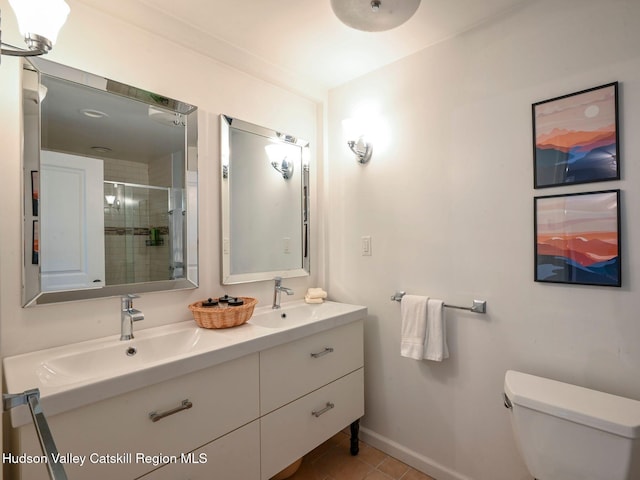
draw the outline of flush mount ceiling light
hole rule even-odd
[[[371,32],[376,32],[388,30],[396,27],[404,23],[412,17],[420,5],[420,0],[331,0],[331,6],[335,14],[344,24],[355,29]]]
[[[19,30],[23,36],[28,49],[20,49],[1,42],[0,54],[12,56],[36,56],[48,53],[56,42],[59,31],[64,24],[70,11],[69,5],[63,0],[8,0],[17,17]]]

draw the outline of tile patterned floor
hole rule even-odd
[[[349,451],[349,436],[343,431],[334,436],[305,456],[299,470],[288,480],[436,480],[431,477],[416,470],[377,449],[370,446],[361,441],[359,454],[353,457]]]

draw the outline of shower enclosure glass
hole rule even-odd
[[[104,189],[106,285],[130,284],[173,279],[183,275],[183,263],[182,254],[183,240],[178,232],[183,232],[183,189],[153,186],[111,181],[104,181]]]

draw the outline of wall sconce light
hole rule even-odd
[[[106,202],[109,209],[114,209],[119,212],[121,206],[121,202],[119,197],[118,186],[116,183],[109,182],[105,182],[105,187],[110,184],[111,193],[105,193],[104,197]]]
[[[369,162],[371,158],[373,150],[373,144],[366,139],[369,137],[368,131],[371,130],[369,126],[364,123],[367,123],[354,118],[344,119],[342,123],[345,136],[347,140],[347,144],[350,149],[356,156],[356,160],[361,164],[365,164]]]
[[[105,199],[109,208],[111,209],[113,208],[117,211],[119,212],[120,210],[121,203],[119,199],[117,199],[115,195],[105,195]]]
[[[294,171],[294,162],[288,159],[288,153],[287,146],[283,144],[273,143],[265,146],[265,150],[273,168],[279,172],[285,180],[292,178]]]
[[[17,17],[19,30],[24,37],[27,49],[21,49],[1,42],[0,36],[0,54],[12,56],[36,56],[48,53],[56,42],[58,34],[65,22],[70,11],[69,5],[63,0],[8,0]],[[6,46],[11,48],[3,48]]]
[[[347,144],[351,150],[356,156],[357,160],[360,164],[364,164],[368,163],[371,158],[373,149],[372,143],[367,141],[363,135],[360,135],[357,140],[351,140],[347,141]]]

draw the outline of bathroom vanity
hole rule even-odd
[[[328,302],[314,306],[292,301],[278,311],[260,307],[247,324],[229,329],[213,330],[200,329],[192,321],[140,331],[133,340],[122,342],[113,337],[8,358],[3,361],[8,390],[13,393],[37,387],[41,392],[41,403],[60,453],[69,462],[64,466],[69,479],[189,479],[266,480],[364,414],[363,325],[367,307]],[[43,456],[26,407],[12,409],[12,454],[35,460]],[[26,461],[13,465],[15,480],[47,479],[46,466]],[[133,347],[137,353],[127,357]]]

